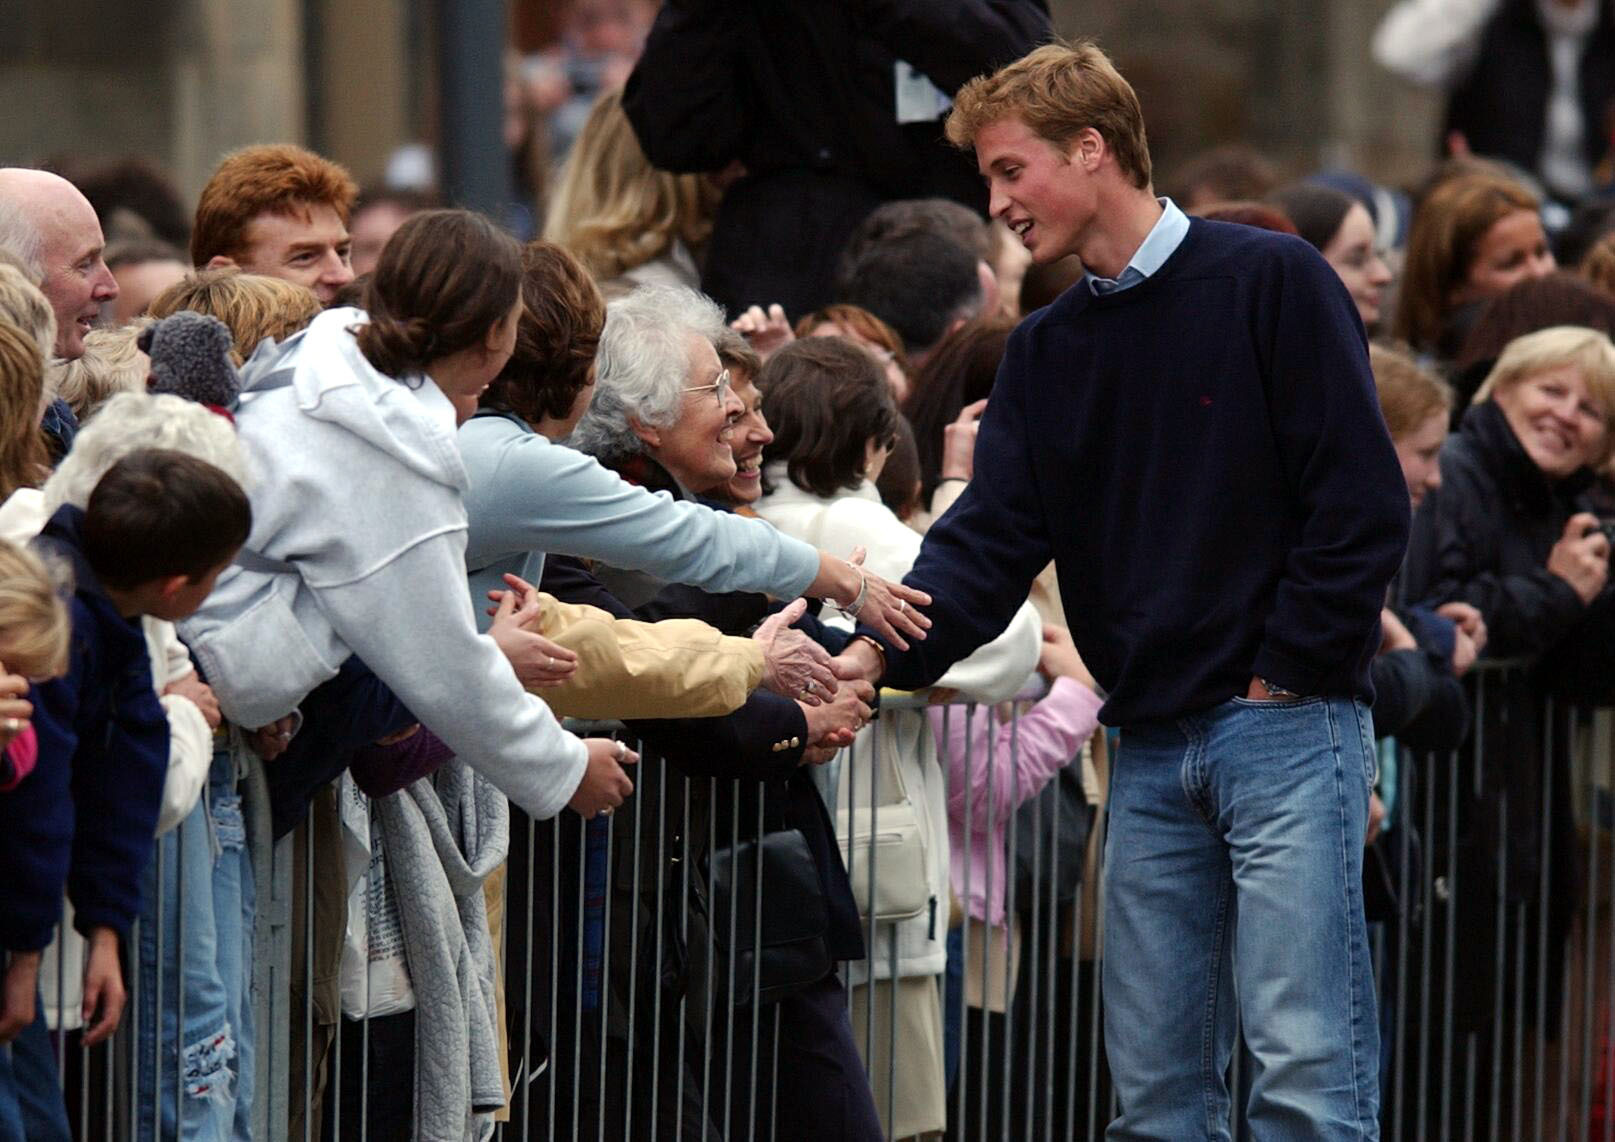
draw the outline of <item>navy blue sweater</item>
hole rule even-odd
[[[932,636],[903,654],[888,649],[887,685],[923,686],[1004,628],[1038,572],[1054,558],[1066,613],[1083,659],[1109,695],[1101,716],[1112,725],[1184,715],[1244,694],[1254,673],[1302,694],[1373,695],[1367,667],[1379,641],[1378,615],[1406,545],[1410,499],[1377,404],[1362,326],[1348,293],[1323,258],[1300,239],[1196,218],[1180,246],[1155,275],[1131,289],[1098,298],[1080,284],[1025,320],[1011,338],[977,440],[974,479],[956,505],[931,529],[907,582],[934,595]]]
[[[140,621],[121,617],[79,552],[81,510],[70,506],[57,511],[37,542],[40,549],[69,563],[73,573],[71,662],[66,676],[32,688],[33,722],[40,744],[36,770],[0,801],[0,947],[20,951],[45,948],[60,917],[64,883],[75,910],[75,926],[85,934],[103,925],[125,934],[139,910],[141,877],[154,848],[154,836],[169,759],[169,728],[155,692]]]

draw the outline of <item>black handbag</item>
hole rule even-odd
[[[709,917],[716,960],[714,982],[719,989],[726,987],[732,964],[734,1005],[741,1008],[751,1003],[754,973],[760,976],[757,993],[761,1003],[770,1003],[823,979],[833,968],[827,945],[828,913],[811,851],[800,829],[786,828],[718,847],[707,861],[712,910]],[[761,911],[757,912],[759,858],[761,865]]]

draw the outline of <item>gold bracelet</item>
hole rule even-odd
[[[880,664],[881,675],[885,673],[887,664],[885,648],[874,638],[866,634],[857,634],[848,643],[862,642],[870,646],[877,654]]]

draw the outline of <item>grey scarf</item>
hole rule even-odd
[[[491,1133],[492,1122],[484,1116],[505,1103],[499,1062],[493,975],[495,967],[482,883],[507,857],[509,833],[508,802],[492,785],[459,763],[450,761],[434,775],[376,803],[400,916],[409,971],[417,1002],[415,1076],[415,1138],[423,1140],[475,1139]]]

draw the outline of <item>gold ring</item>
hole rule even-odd
[[[902,613],[906,611],[906,600],[900,599],[898,611]]]
[[[14,736],[20,733],[24,727],[22,720],[14,717],[5,718],[4,727],[6,733]]]
[[[625,757],[627,752],[627,746],[619,740],[616,744],[615,758],[620,764]]]

